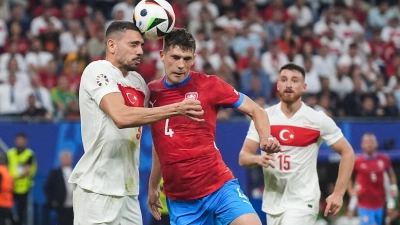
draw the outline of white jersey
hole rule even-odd
[[[69,180],[70,183],[75,183],[84,189],[100,194],[118,196],[135,195],[139,195],[139,154],[141,134],[141,127],[120,129],[116,126],[111,118],[104,112],[99,107],[102,98],[107,94],[115,92],[121,93],[127,106],[134,107],[147,107],[149,96],[149,91],[145,82],[141,76],[135,72],[130,72],[125,78],[122,74],[119,69],[114,66],[110,62],[103,60],[90,63],[83,72],[80,85],[79,96],[79,103],[80,107],[82,136],[84,150],[84,154],[74,169]]]
[[[291,118],[287,118],[281,110],[281,103],[265,109],[268,114],[271,126],[271,134],[278,139],[281,145],[281,152],[275,154],[274,167],[263,168],[265,186],[264,191],[262,209],[266,213],[274,215],[280,214],[289,209],[298,209],[314,213],[318,213],[320,194],[318,176],[316,168],[318,151],[323,140],[329,145],[331,145],[338,141],[343,135],[340,129],[333,120],[322,112],[316,111],[303,103],[299,109]],[[260,143],[259,136],[252,121],[246,138]]]

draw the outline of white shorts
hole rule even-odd
[[[143,225],[142,218],[138,196],[116,196],[102,195],[81,188],[77,185],[74,186],[73,197],[74,221],[74,225],[124,225]]]
[[[273,215],[267,214],[267,224],[270,225],[314,225],[316,221],[317,217],[317,214],[315,214],[297,209],[289,209],[284,212],[280,214],[276,215]]]

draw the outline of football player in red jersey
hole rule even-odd
[[[392,167],[390,158],[383,154],[379,154],[377,151],[378,145],[375,134],[369,133],[365,133],[362,138],[361,143],[361,147],[364,153],[356,158],[355,165],[353,173],[355,178],[355,189],[353,189],[352,185],[349,185],[349,193],[353,198],[356,197],[358,202],[357,207],[357,211],[362,225],[383,224],[384,220],[384,210],[386,199],[386,194],[384,178],[387,172],[390,184],[389,192],[392,198],[396,198],[398,193],[397,181],[396,176]],[[350,215],[354,214],[353,209],[350,209]]]
[[[150,176],[148,206],[155,219],[160,219],[159,184],[162,175],[164,182],[164,189],[171,221],[173,225],[189,224],[193,225],[200,224],[214,225],[217,220],[223,224],[239,225],[243,224],[262,225],[260,220],[248,199],[242,191],[237,180],[223,161],[215,142],[216,117],[219,107],[232,107],[251,117],[261,138],[260,149],[270,152],[279,151],[280,146],[276,139],[270,136],[269,120],[265,111],[253,101],[217,77],[199,72],[189,71],[194,62],[196,45],[193,36],[184,29],[175,29],[165,37],[160,57],[165,67],[165,76],[148,84],[151,93],[150,102],[150,107],[157,107],[181,101],[186,98],[196,99],[200,101],[205,114],[199,118],[204,119],[203,123],[193,122],[185,117],[177,117],[160,121],[150,126],[154,143],[152,172]]]

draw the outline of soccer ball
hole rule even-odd
[[[141,0],[135,7],[133,15],[133,19],[136,25],[142,33],[146,39],[154,40],[159,39],[163,37],[167,34],[172,31],[175,23],[175,15],[172,6],[165,0]]]

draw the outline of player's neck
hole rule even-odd
[[[298,111],[302,104],[301,99],[298,100],[292,103],[286,103],[282,101],[281,102],[281,110],[285,115],[288,118],[290,118]]]
[[[117,63],[115,58],[106,56],[105,60],[111,63],[114,67],[118,68],[124,77],[126,77],[127,76],[129,71],[126,71],[122,66]]]

